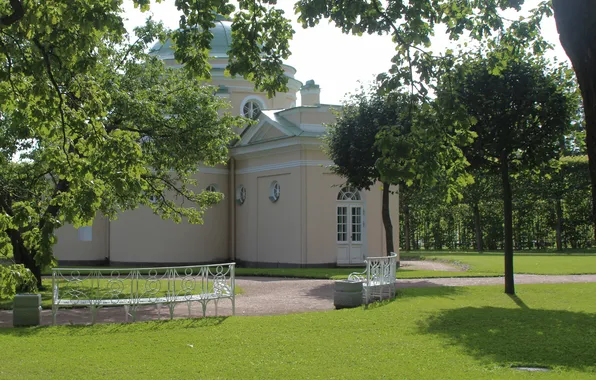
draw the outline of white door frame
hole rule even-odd
[[[362,192],[347,187],[343,187],[338,194],[336,205],[336,224],[335,228],[337,249],[337,265],[361,265],[367,256],[366,221],[366,203]],[[360,241],[353,243],[352,238],[352,225],[353,210],[360,207]],[[355,253],[357,257],[353,257]]]

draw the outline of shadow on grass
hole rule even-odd
[[[110,323],[91,325],[62,325],[53,327],[49,326],[45,326],[18,328],[0,328],[0,337],[7,335],[27,337],[40,334],[46,334],[53,337],[58,336],[83,336],[113,334],[124,333],[140,333],[148,331],[164,331],[176,329],[189,329],[210,327],[214,327],[223,323],[228,317],[224,316],[220,317],[192,318],[186,319],[164,320],[127,323]]]
[[[385,306],[394,302],[397,302],[401,299],[417,297],[447,297],[451,295],[461,294],[465,292],[465,289],[458,287],[439,286],[435,284],[429,283],[433,286],[414,288],[407,288],[397,289],[395,298],[387,300],[382,300],[371,303],[368,305],[367,309],[374,309]]]
[[[596,315],[587,313],[558,310],[531,310],[518,298],[513,300],[519,305],[520,309],[489,307],[478,308],[468,307],[443,311],[433,316],[420,325],[420,332],[439,336],[443,338],[451,345],[462,347],[468,354],[482,361],[497,362],[503,366],[560,367],[579,370],[596,371]]]
[[[465,293],[467,289],[460,287],[444,286],[428,281],[421,280],[420,281],[398,284],[397,293],[398,298],[425,297],[441,297]]]

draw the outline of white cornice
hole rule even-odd
[[[225,175],[229,174],[229,170],[228,169],[220,168],[208,167],[201,165],[199,167],[199,173],[210,174],[218,174]]]
[[[271,164],[252,167],[236,170],[235,173],[237,175],[254,173],[275,170],[291,168],[308,166],[313,167],[323,167],[328,166],[333,164],[333,162],[329,160],[295,160],[282,163]]]
[[[326,127],[324,125],[320,124],[300,124],[299,126],[303,131],[307,132],[322,133],[326,131]]]
[[[305,148],[310,147],[317,147],[319,148],[323,146],[323,142],[317,137],[290,137],[281,139],[264,142],[246,146],[238,146],[231,149],[231,155],[235,158],[243,158],[257,155],[260,152],[292,146],[301,146]]]

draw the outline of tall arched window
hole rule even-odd
[[[340,190],[337,197],[337,200],[344,201],[360,201],[361,197],[360,192],[356,189],[352,187],[345,187]]]

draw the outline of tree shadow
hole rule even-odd
[[[518,297],[511,297],[521,309],[515,309],[492,307],[467,307],[442,311],[419,325],[420,332],[439,336],[445,339],[449,345],[460,346],[470,355],[482,361],[496,362],[503,366],[554,367],[562,366],[572,369],[596,371],[596,315],[588,313],[554,310],[529,309]]]
[[[467,290],[461,287],[445,286],[428,281],[423,280],[415,282],[401,283],[398,282],[397,293],[397,298],[427,297],[442,297],[465,293]]]

